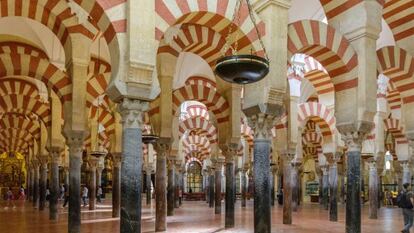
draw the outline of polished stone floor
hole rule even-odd
[[[205,202],[197,202],[184,202],[182,207],[176,209],[175,216],[168,217],[167,232],[188,233],[192,232],[197,233],[230,232],[253,232],[253,201],[249,201],[246,208],[241,208],[239,200],[236,204],[236,228],[229,230],[223,229],[224,223],[224,215],[214,215],[214,209],[209,208]],[[53,223],[48,220],[48,210],[40,212],[32,207],[31,202],[16,202],[16,208],[4,208],[5,203],[0,201],[0,232],[29,233],[59,233],[67,232],[67,208],[60,209],[59,220],[57,223]],[[344,210],[340,205],[339,210],[339,222],[335,223],[328,221],[328,211],[320,209],[319,204],[305,204],[299,211],[293,214],[293,225],[289,226],[282,224],[282,209],[279,205],[272,208],[272,232],[289,233],[343,232],[344,232]],[[119,232],[119,219],[115,219],[111,217],[111,212],[110,199],[100,205],[96,211],[90,211],[86,208],[82,208],[82,233],[93,232],[106,233]],[[378,220],[372,220],[368,219],[368,206],[363,207],[363,221],[362,232],[367,233],[388,233],[399,232],[402,224],[402,218],[400,209],[396,208],[381,208]],[[149,207],[143,203],[143,232],[154,232],[154,201],[153,206]],[[224,202],[222,206],[224,212]]]

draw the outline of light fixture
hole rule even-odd
[[[238,0],[236,4],[232,22],[231,22],[226,39],[226,44],[223,48],[222,52],[224,55],[217,60],[214,73],[227,82],[241,84],[247,84],[259,81],[265,77],[269,72],[269,60],[253,14],[253,11],[251,7],[250,0],[245,0],[247,5],[249,16],[255,28],[259,41],[264,53],[264,57],[257,56],[251,52],[250,54],[238,54],[238,29],[236,29],[234,40],[231,40],[233,30],[236,25],[239,25],[240,19],[242,0]],[[235,41],[234,45],[229,48],[228,44],[231,41]],[[228,49],[230,49],[232,53],[231,55],[225,55],[227,53]]]

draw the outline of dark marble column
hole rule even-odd
[[[235,223],[235,213],[234,192],[235,192],[233,183],[234,181],[234,155],[236,154],[237,148],[237,144],[228,144],[226,147],[224,152],[226,157],[225,168],[226,181],[225,204],[225,228],[233,228]]]
[[[39,181],[40,177],[39,170],[40,169],[39,167],[40,165],[39,160],[35,159],[33,160],[32,161],[34,174],[33,189],[33,207],[36,208],[38,207],[39,197]]]
[[[241,207],[246,207],[247,193],[247,173],[247,168],[243,168],[241,172],[241,186],[242,192]]]
[[[209,206],[210,208],[214,208],[215,197],[214,193],[215,195],[214,185],[215,187],[214,173],[214,169],[212,168],[210,168],[209,174],[209,201],[210,199]]]
[[[156,166],[156,170],[155,193],[156,204],[155,221],[155,232],[162,231],[166,231],[166,225],[167,227],[166,220],[167,213],[166,186],[166,156],[170,149],[170,140],[166,138],[162,138],[155,144],[155,150],[157,151]]]
[[[288,225],[292,224],[292,198],[291,179],[291,172],[292,168],[291,161],[293,157],[293,155],[286,155],[283,159],[283,224],[287,224]]]
[[[29,200],[33,202],[34,186],[34,168],[32,164],[30,162],[30,169],[29,171],[30,175],[30,179],[28,185],[30,187],[29,190],[29,194],[28,192],[29,198]]]
[[[151,205],[151,196],[152,182],[151,178],[152,168],[152,164],[148,164],[146,170],[146,203],[147,205]]]
[[[325,210],[328,210],[329,206],[329,178],[328,167],[326,164],[325,166],[321,166],[322,174],[322,205]]]
[[[101,185],[102,187],[102,174],[104,167],[103,161],[104,157],[100,157],[100,160],[97,165],[96,172],[96,188],[100,187]]]
[[[271,206],[273,207],[275,204],[275,194],[277,186],[276,188],[275,186],[275,180],[277,179],[276,176],[276,170],[275,165],[271,165],[270,177],[271,179]]]
[[[40,163],[41,163],[40,167],[40,171],[39,190],[39,210],[41,211],[45,209],[46,199],[46,192],[47,186],[46,188],[47,182],[47,174],[48,156],[44,155],[45,156],[40,156]]]
[[[222,167],[223,163],[222,161],[216,163],[215,176],[215,214],[221,214],[221,189],[222,171]]]
[[[137,233],[141,232],[141,206],[142,180],[143,153],[142,134],[142,118],[144,111],[148,111],[148,102],[138,100],[134,100],[125,98],[118,105],[120,113],[122,117],[122,124],[123,128],[122,133],[122,150],[121,173],[121,203],[120,232],[125,233]]]
[[[89,162],[89,210],[95,210],[96,208],[96,189],[97,191],[96,182],[96,172],[98,160],[98,158],[91,156],[90,155]]]
[[[347,154],[347,176],[346,209],[346,233],[361,233],[361,204],[360,200],[361,180],[361,151],[362,139],[359,134],[354,133],[345,134],[346,143],[348,147]]]
[[[319,191],[318,195],[319,193],[319,202],[321,209],[323,206],[323,175],[321,170],[318,174],[319,181],[318,185]]]
[[[339,174],[340,184],[340,192],[339,190],[340,195],[338,196],[340,196],[340,200],[341,204],[345,204],[345,178],[344,174]]]
[[[84,138],[86,134],[86,131],[70,131],[69,133],[65,133],[66,139],[67,144],[69,148],[69,198],[68,231],[70,233],[80,233],[81,219],[81,194],[80,189],[81,175],[81,171],[83,147]]]
[[[112,185],[112,217],[120,217],[120,213],[121,193],[121,153],[112,153],[113,160]]]
[[[334,222],[338,221],[338,211],[337,206],[338,186],[337,165],[336,158],[333,158],[329,166],[329,194],[330,192],[329,199],[330,204],[329,207],[329,220]]]
[[[180,173],[180,187],[181,195],[179,199],[179,206],[181,206],[183,201],[183,193],[185,192],[184,187],[184,180],[185,182],[184,175],[185,173],[183,169]]]
[[[294,161],[292,162],[291,179],[292,198],[292,210],[293,212],[297,212],[299,203],[299,188],[300,184],[298,183],[299,177],[299,167],[301,164],[300,162]]]
[[[59,185],[59,169],[60,157],[60,153],[62,150],[61,148],[53,147],[51,149],[50,147],[51,161],[51,170],[50,189],[49,210],[49,219],[52,220],[58,220],[58,200],[60,192]]]
[[[168,177],[167,196],[167,216],[173,216],[174,214],[174,206],[175,200],[174,196],[175,192],[175,171],[174,160],[170,160],[168,164]]]
[[[378,170],[378,198],[378,209],[380,209],[382,204],[382,200],[384,199],[382,185],[382,171],[380,169],[376,169]]]
[[[377,171],[376,162],[375,160],[369,162],[369,218],[372,219],[378,219],[378,207],[379,203],[378,196],[378,175]]]
[[[181,173],[180,168],[177,164],[176,166],[175,181],[174,202],[174,208],[179,208],[180,204],[179,203],[180,184],[180,177]]]

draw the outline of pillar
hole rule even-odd
[[[372,219],[377,219],[378,217],[378,207],[379,203],[378,194],[378,175],[377,171],[376,162],[375,160],[369,162],[369,218]]]
[[[167,216],[173,216],[174,214],[174,206],[175,200],[174,196],[175,192],[175,159],[170,159],[168,165],[168,177],[167,196]]]
[[[291,167],[292,165],[291,172],[291,181],[292,199],[292,211],[297,212],[299,203],[299,189],[300,183],[298,183],[299,177],[299,167],[301,164],[300,162],[296,161],[292,161]]]
[[[32,161],[34,173],[33,191],[33,207],[36,208],[38,207],[39,197],[39,168],[40,164],[38,159],[36,159],[32,160]]]
[[[241,172],[241,190],[242,194],[241,207],[246,207],[247,193],[247,173],[246,175],[248,168],[246,167],[244,167]]]
[[[322,174],[322,205],[325,210],[328,210],[329,202],[329,178],[328,167],[326,164],[325,166],[321,166]]]
[[[225,156],[225,174],[226,178],[225,197],[225,228],[233,228],[235,223],[235,215],[234,210],[235,206],[234,199],[234,192],[235,192],[233,183],[234,181],[234,157],[237,151],[238,144],[231,143],[226,146],[224,150]]]
[[[121,172],[121,203],[120,232],[125,233],[137,233],[141,232],[141,196],[143,155],[142,146],[142,130],[143,126],[142,124],[144,112],[148,110],[148,102],[142,101],[140,100],[124,98],[118,105],[120,113],[122,117],[122,124],[123,128],[122,133],[122,149]]]
[[[221,189],[222,171],[223,161],[219,160],[221,161],[217,161],[215,167],[216,165],[215,174],[215,214],[221,214]]]
[[[156,143],[155,148],[157,152],[156,165],[156,170],[155,193],[156,204],[155,221],[155,232],[162,231],[166,231],[166,218],[167,214],[166,191],[166,156],[170,149],[170,139],[162,138]]]
[[[40,211],[44,210],[46,202],[46,192],[47,186],[46,188],[47,182],[47,172],[48,156],[44,155],[40,156],[39,160],[41,164],[40,167],[40,171],[39,190],[39,209]]]
[[[283,224],[287,224],[288,225],[292,224],[292,197],[291,178],[291,172],[292,168],[291,161],[294,156],[295,155],[286,155],[283,159]]]
[[[403,184],[407,183],[411,185],[411,177],[410,166],[409,161],[405,160],[406,161],[400,161],[400,163],[402,167],[402,184]]]
[[[329,182],[329,220],[337,223],[338,219],[337,198],[338,194],[338,182],[337,161],[337,157],[333,157],[333,154],[331,160],[330,158],[329,168],[329,172],[328,176]]]
[[[89,187],[89,210],[95,210],[96,208],[96,196],[97,186],[96,188],[97,180],[97,175],[96,171],[97,171],[98,158],[94,157],[95,156],[90,155],[89,162],[89,175],[90,177],[89,182],[90,180]]]
[[[151,196],[152,182],[151,178],[152,168],[152,164],[148,164],[146,168],[146,203],[147,205],[151,205]]]
[[[104,165],[102,159],[105,157],[101,157],[100,162],[98,162],[96,170],[96,188],[100,187],[101,185],[102,187],[102,172],[104,168]]]
[[[209,174],[209,198],[210,202],[209,203],[209,207],[212,208],[214,207],[215,199],[215,192],[214,188],[215,188],[214,170],[213,168],[210,168]]]
[[[31,163],[30,165],[30,178],[31,176],[29,183],[29,188],[30,186],[29,193],[29,200],[32,201],[33,201],[34,191],[35,171],[34,167]]]
[[[80,233],[81,219],[81,194],[80,190],[81,172],[82,159],[84,136],[85,138],[86,132],[84,131],[70,131],[69,133],[65,133],[66,139],[67,144],[69,148],[69,198],[68,231],[70,233]]]
[[[120,217],[120,213],[121,193],[121,153],[112,153],[113,160],[112,187],[112,217]]]
[[[58,219],[58,200],[60,192],[59,183],[59,169],[60,157],[60,153],[62,149],[57,147],[53,147],[49,149],[51,156],[51,167],[50,165],[51,170],[50,189],[49,210],[49,219],[52,220],[57,221]]]
[[[178,161],[176,161],[175,176],[175,182],[174,199],[174,208],[179,208],[179,203],[180,185],[180,173],[181,175],[180,162],[178,165]]]

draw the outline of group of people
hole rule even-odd
[[[84,208],[85,207],[88,205],[88,201],[89,195],[88,196],[89,191],[86,185],[85,184],[82,188],[81,195]],[[66,206],[69,200],[69,191],[67,187],[65,186],[61,186],[61,196],[65,197],[64,198],[64,202],[63,207],[67,207]],[[98,203],[102,203],[102,201],[103,191],[101,186],[98,186],[97,191],[97,197],[96,195],[97,201]]]

